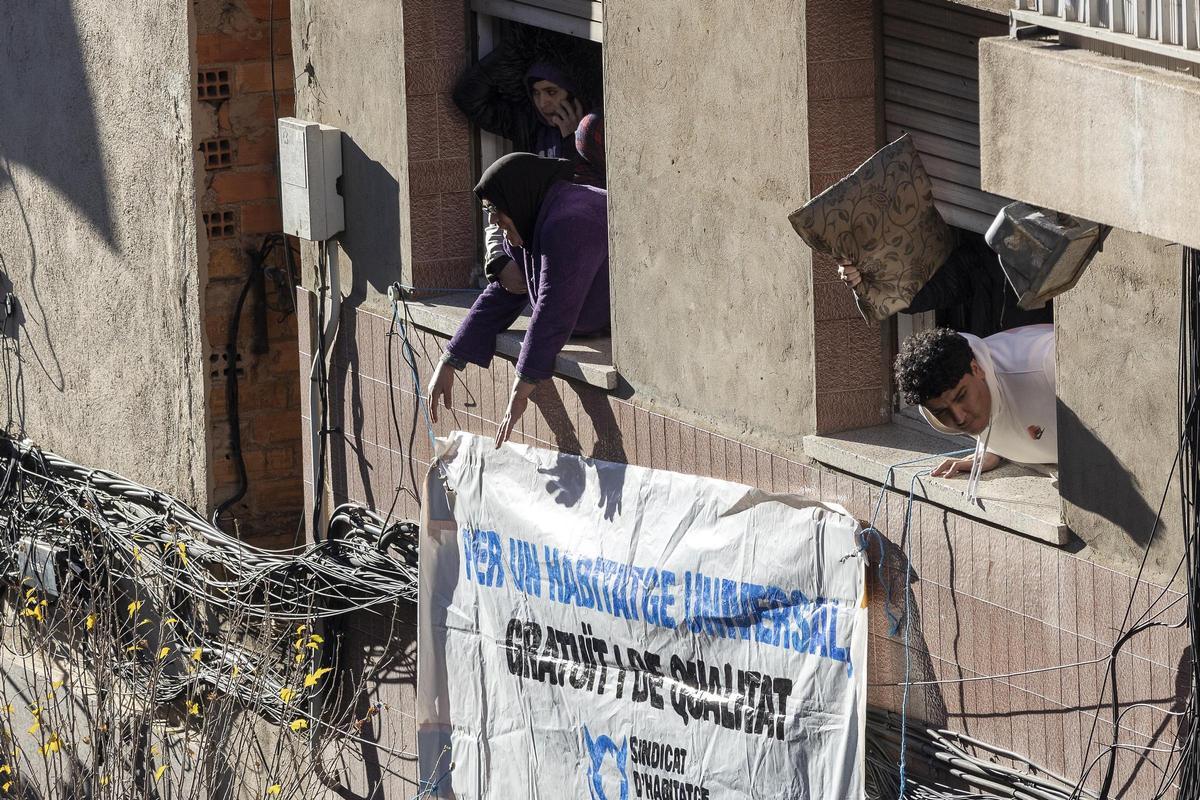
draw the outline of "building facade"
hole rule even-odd
[[[1114,661],[1123,718],[1118,731],[1109,720],[1108,655],[1131,618],[1181,619],[1184,587],[1171,576],[1185,548],[1171,461],[1177,450],[1181,247],[1199,247],[1191,168],[1200,80],[1191,73],[1196,32],[1162,10],[1112,20],[1064,1],[1030,9],[992,0],[659,0],[349,0],[134,3],[123,20],[79,4],[20,10],[0,33],[7,117],[0,125],[0,292],[10,298],[4,332],[9,428],[82,463],[96,463],[172,492],[210,513],[240,489],[233,434],[245,466],[245,496],[222,519],[265,544],[291,543],[298,515],[349,501],[415,519],[432,453],[417,398],[471,295],[480,257],[475,178],[499,145],[475,132],[450,99],[455,78],[512,22],[599,41],[603,53],[613,311],[611,338],[569,346],[516,430],[516,443],[727,480],[840,504],[883,534],[871,602],[870,703],[898,710],[907,673],[911,715],[1017,751],[1066,776],[1082,775],[1117,737],[1121,794],[1148,797],[1159,778],[1155,748],[1172,744],[1192,673],[1188,628],[1157,628],[1130,641]],[[930,320],[864,324],[830,259],[807,249],[786,216],[904,131],[913,134],[948,222],[976,233],[1006,200],[1023,199],[1115,228],[1076,288],[1054,300],[1060,448],[1057,479],[1010,466],[988,477],[982,504],[968,504],[960,483],[921,478],[909,500],[912,466],[894,472],[895,490],[879,493],[890,466],[962,446],[933,436],[895,400],[889,369],[897,338]],[[280,227],[272,119],[293,113],[342,130],[346,229],[337,239],[342,307],[330,358],[325,480],[314,486],[310,369],[326,287],[313,247],[300,248],[292,271],[282,243],[266,263],[253,256]],[[435,434],[458,429],[491,436],[505,411],[517,338],[508,336],[490,370],[468,367]],[[416,631],[402,627],[390,641],[365,620],[350,624],[343,652],[412,654]],[[344,775],[350,789],[408,798],[421,778],[409,772]],[[415,676],[402,671],[374,699],[411,714]],[[903,612],[905,574],[911,578],[911,636],[893,633],[887,611]],[[400,750],[416,746],[412,725],[395,725],[380,744]],[[393,282],[415,288],[398,309],[387,294]],[[416,382],[401,353],[406,339],[416,352]],[[238,380],[236,415],[228,407],[230,370]]]

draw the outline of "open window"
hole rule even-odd
[[[883,98],[881,111],[888,142],[909,134],[930,177],[937,211],[957,233],[959,242],[974,245],[978,262],[992,255],[981,238],[1001,208],[1012,201],[981,190],[978,76],[978,39],[1008,34],[1008,18],[948,0],[884,0],[882,7]],[[906,488],[913,473],[936,465],[938,454],[974,447],[972,438],[945,436],[931,429],[914,407],[907,407],[895,391],[892,425],[805,438],[805,454],[826,465],[883,483],[892,465],[925,457],[925,461],[895,471],[894,484]],[[1068,531],[1062,520],[1057,484],[1041,470],[1010,464],[987,474],[978,503],[967,500],[964,481],[922,479],[920,493],[937,504],[1055,544],[1065,543]],[[997,331],[1052,319],[1052,311],[1039,317],[1018,311],[1001,313],[973,302],[944,305],[920,313],[895,315],[892,358],[900,342],[917,332],[939,326],[970,332]],[[1010,309],[1016,297],[1001,275],[992,285],[1008,293]],[[998,261],[986,266],[998,269]]]
[[[526,68],[534,62],[554,65],[572,89],[563,99],[579,102],[585,126],[590,123],[590,115],[603,112],[602,2],[598,0],[471,0],[472,64],[458,86],[469,80],[469,92],[455,95],[472,125],[472,185],[497,158],[514,151],[534,152],[540,155],[569,158],[576,163],[575,182],[604,187],[605,183],[602,128],[594,124],[591,130],[598,132],[599,159],[587,157],[595,152],[589,147],[577,153],[575,138],[536,124],[536,112],[526,93]],[[617,376],[612,366],[611,340],[607,335],[571,338],[559,355],[555,373],[607,389],[616,388]],[[414,317],[418,324],[449,335],[458,327],[475,297],[459,293],[414,306]],[[477,285],[486,286],[485,267],[497,257],[501,233],[489,229],[481,208],[475,207]],[[529,321],[528,310],[516,324],[497,339],[497,353],[515,358]],[[484,98],[505,109],[497,114],[485,108]],[[535,114],[534,134],[529,134],[529,114]],[[524,102],[525,116],[518,115]]]

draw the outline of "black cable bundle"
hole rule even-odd
[[[1026,757],[952,730],[925,728],[910,721],[907,726],[905,747],[914,771],[908,777],[904,800],[979,800],[1010,797],[1014,800],[1095,800],[1096,795],[1086,790],[1077,790],[1073,782],[1042,767]],[[889,711],[868,707],[866,746],[866,795],[869,800],[898,800],[900,789],[896,764],[899,759],[901,716]]]
[[[1200,564],[1197,560],[1197,545],[1200,541],[1196,505],[1200,492],[1200,428],[1195,413],[1186,413],[1181,416],[1180,432],[1182,468],[1180,490],[1187,584],[1187,619],[1191,640],[1190,691],[1176,746],[1181,752],[1178,774],[1180,800],[1191,800],[1200,796],[1200,726],[1196,725],[1200,672],[1195,655],[1200,652],[1200,631],[1197,626],[1197,619],[1200,614]],[[1200,391],[1200,251],[1184,248],[1183,263],[1179,389],[1181,409],[1191,409]],[[1165,777],[1160,789],[1169,785]]]
[[[83,529],[104,537],[96,544],[109,552],[126,554],[127,559],[113,562],[116,569],[137,559],[144,573],[154,573],[213,606],[285,622],[326,618],[397,601],[416,602],[416,525],[397,522],[389,525],[371,510],[351,505],[339,506],[331,516],[331,526],[341,538],[327,538],[303,548],[281,551],[263,550],[229,536],[178,499],[103,470],[86,468],[26,443],[0,437],[0,454],[6,474],[15,471],[21,481],[5,482],[0,498],[0,518],[9,530],[63,547],[81,547]],[[141,553],[180,551],[187,558],[141,560]],[[0,551],[16,546],[14,541],[0,541]],[[120,577],[131,580],[145,579],[132,573]]]

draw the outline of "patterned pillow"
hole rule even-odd
[[[868,322],[878,322],[907,307],[913,298],[951,253],[955,236],[934,207],[931,182],[907,133],[875,154],[853,172],[788,216],[795,230],[813,250],[832,256],[848,258],[855,263],[864,279],[855,290],[859,311]]]

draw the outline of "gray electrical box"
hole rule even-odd
[[[1013,202],[1000,210],[986,234],[986,242],[999,256],[1001,265],[1018,298],[1018,307],[1028,310],[1042,308],[1048,300],[1070,289],[1076,284],[1094,255],[1099,251],[1110,228],[1091,221],[1020,202]]]
[[[289,117],[278,119],[282,217],[284,233],[312,241],[324,241],[344,230],[344,202],[337,186],[342,173],[341,131],[333,127]]]
[[[59,572],[65,556],[64,552],[54,545],[27,537],[20,537],[17,548],[20,581],[22,588],[35,588],[50,597],[59,597]]]

